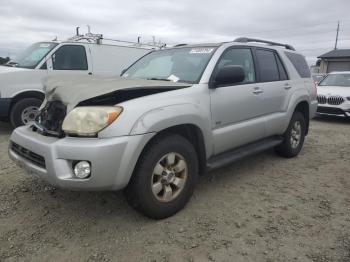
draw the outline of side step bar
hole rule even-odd
[[[284,139],[280,137],[272,137],[270,138],[264,139],[238,148],[212,157],[207,161],[207,171],[209,171],[229,165],[233,162],[250,155],[258,153],[264,151],[280,144]]]

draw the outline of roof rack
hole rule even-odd
[[[86,41],[89,43],[102,44],[102,40],[108,41],[111,42],[116,42],[120,45],[132,46],[135,47],[150,48],[154,49],[157,48],[161,49],[165,47],[166,45],[165,43],[157,42],[154,41],[150,43],[142,43],[140,42],[140,38],[139,36],[137,42],[128,41],[120,40],[116,39],[106,38],[101,34],[95,34],[91,33],[90,27],[91,26],[87,25],[88,31],[86,34],[80,34],[79,32],[79,28],[81,27],[76,27],[76,35],[67,39],[67,41],[77,42]]]
[[[245,37],[235,38],[234,42],[246,43],[251,42],[263,43],[276,46],[282,46],[286,48],[287,49],[295,51],[295,48],[292,46],[288,44],[284,44],[276,42],[269,41],[265,40],[250,38]]]

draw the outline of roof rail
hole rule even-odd
[[[282,46],[286,48],[287,49],[295,51],[295,48],[292,46],[288,44],[284,44],[276,42],[269,41],[265,40],[250,38],[245,37],[235,38],[234,42],[246,43],[251,42],[263,43],[276,46]]]
[[[187,46],[187,44],[181,43],[183,44],[178,44],[173,47],[176,47]]]

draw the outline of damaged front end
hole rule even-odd
[[[67,107],[60,101],[48,101],[45,105],[41,110],[35,122],[33,123],[32,128],[34,132],[37,132],[45,136],[64,137],[64,133],[62,129],[62,125],[67,112]]]
[[[191,86],[188,84],[171,82],[164,84],[164,81],[144,80],[128,80],[119,78],[79,77],[74,80],[68,77],[64,78],[51,78],[47,80],[45,84],[46,100],[47,101],[40,111],[41,112],[32,126],[33,131],[37,132],[45,136],[64,137],[65,135],[62,125],[67,114],[75,108],[85,106],[114,106],[120,103],[130,100],[159,93],[185,88]]]

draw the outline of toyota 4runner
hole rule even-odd
[[[144,56],[124,71],[120,78],[112,78],[89,76],[48,78],[44,86],[46,97],[34,125],[16,128],[11,137],[9,152],[10,157],[31,174],[35,174],[54,186],[76,190],[115,190],[124,189],[129,203],[146,216],[158,219],[173,215],[184,207],[192,195],[198,175],[212,169],[224,166],[242,157],[273,147],[278,154],[287,158],[297,156],[309,131],[309,121],[315,114],[317,107],[317,93],[304,57],[288,45],[255,39],[239,38],[232,42],[215,44],[183,45],[152,52]]]

